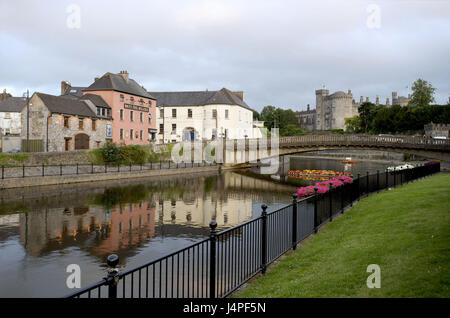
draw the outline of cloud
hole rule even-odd
[[[95,76],[127,69],[132,77],[151,91],[195,90],[229,88],[233,90],[244,90],[247,103],[257,110],[268,104],[298,109],[315,104],[314,90],[324,85],[332,91],[352,89],[354,96],[370,96],[373,101],[378,93],[382,101],[394,91],[407,96],[409,85],[420,76],[429,81],[437,88],[436,101],[442,103],[448,101],[450,81],[447,75],[450,68],[450,3],[443,1],[287,1],[237,0],[161,1],[41,1],[37,2],[0,0],[0,88],[9,87],[19,94],[27,88],[58,94],[60,80],[68,80],[75,85],[89,85]],[[80,7],[81,28],[75,30],[67,27],[67,8],[71,3]],[[380,6],[380,28],[372,29],[367,26],[368,13],[366,9],[371,2]]]

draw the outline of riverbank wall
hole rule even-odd
[[[43,176],[20,178],[15,178],[0,180],[0,190],[7,189],[55,185],[71,184],[78,183],[87,183],[114,180],[120,180],[158,177],[165,176],[178,175],[182,174],[187,175],[195,173],[212,172],[218,172],[221,170],[234,170],[234,167],[223,167],[219,165],[209,166],[189,168],[177,168],[150,170],[134,171],[112,172],[101,174],[86,174],[74,175],[52,176],[41,177]]]

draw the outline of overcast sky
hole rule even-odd
[[[0,88],[19,96],[27,89],[59,95],[61,80],[67,80],[74,86],[89,86],[94,78],[108,72],[128,71],[131,77],[150,91],[216,90],[225,87],[231,90],[243,90],[247,104],[258,111],[267,104],[297,110],[306,108],[306,104],[315,105],[315,90],[324,86],[332,92],[351,89],[356,100],[362,95],[374,100],[377,93],[382,103],[394,90],[406,97],[413,81],[419,78],[427,79],[436,89],[436,103],[446,103],[450,95],[450,0],[328,1],[200,0],[140,1],[136,0],[118,1],[42,1],[0,0]]]

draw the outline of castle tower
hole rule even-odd
[[[379,97],[380,96],[376,95],[376,104],[378,107],[379,103]]]
[[[324,130],[325,128],[324,124],[325,124],[326,103],[326,99],[329,93],[329,91],[325,89],[320,89],[315,91],[316,95],[316,129],[320,130]]]
[[[360,104],[364,103],[363,102],[363,96],[360,96]]]
[[[389,97],[387,97],[386,100],[386,106],[389,107],[390,105]]]
[[[398,97],[397,92],[392,92],[392,105],[394,105],[398,104]]]

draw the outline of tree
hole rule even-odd
[[[361,127],[365,133],[369,132],[372,127],[371,126],[373,120],[378,110],[376,105],[370,102],[364,102],[358,107],[358,111],[361,122]]]
[[[253,112],[253,120],[256,120],[257,121],[261,120],[261,116],[255,109]]]
[[[345,127],[347,132],[352,133],[357,133],[362,131],[361,125],[361,121],[359,116],[357,115],[349,118],[345,118]]]
[[[289,124],[284,127],[280,129],[280,136],[297,136],[306,134],[308,132],[301,129],[296,125],[292,124]]]
[[[264,122],[264,126],[268,128],[269,130],[273,127],[275,116],[275,112],[276,108],[273,106],[269,105],[264,107],[260,114],[261,118]]]
[[[434,96],[435,88],[429,83],[425,80],[423,80],[419,78],[419,79],[414,82],[412,87],[412,91],[413,91],[409,105],[414,106],[429,106],[430,104],[431,103],[435,101]]]

